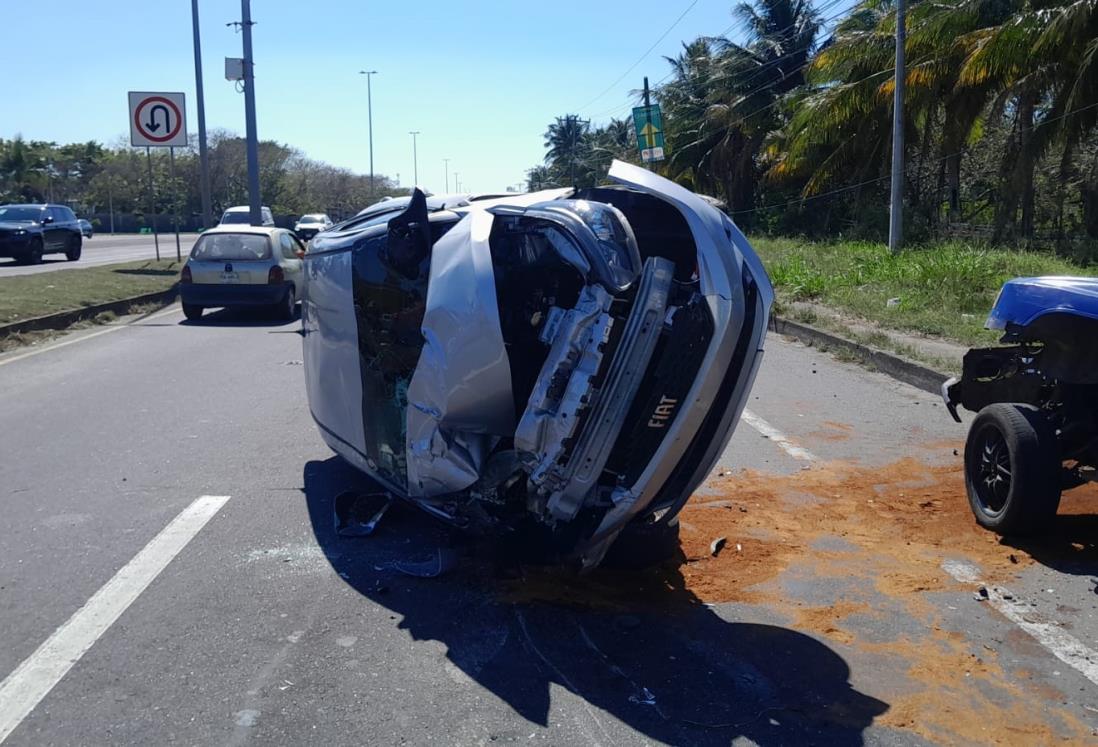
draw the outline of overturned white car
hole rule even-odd
[[[644,169],[615,161],[609,173],[616,186],[534,193],[430,211],[421,192],[395,210],[356,218],[318,234],[306,256],[303,301],[304,364],[311,412],[330,448],[398,496],[455,525],[481,531],[530,532],[562,558],[590,567],[601,561],[614,541],[642,564],[677,543],[677,513],[717,460],[733,432],[759,365],[773,293],[763,265],[735,224],[708,201]]]

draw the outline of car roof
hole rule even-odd
[[[244,224],[230,224],[228,225],[220,225],[207,230],[201,235],[213,234],[236,233],[244,233],[268,235],[269,236],[277,232],[284,232],[287,230],[272,226],[256,226]]]
[[[250,212],[250,206],[245,205],[243,206],[234,206],[227,208],[224,212]],[[261,206],[261,210],[270,210],[269,206]]]

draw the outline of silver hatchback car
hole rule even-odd
[[[207,307],[270,307],[282,319],[292,319],[296,311],[305,247],[291,231],[279,228],[233,225],[214,228],[202,234],[196,242],[181,273],[180,290],[184,315],[191,320],[199,319]]]

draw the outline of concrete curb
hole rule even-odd
[[[945,374],[895,356],[843,338],[831,333],[800,323],[776,317],[771,317],[771,330],[779,334],[787,335],[807,344],[842,349],[887,375],[893,378],[935,395],[940,394],[942,385],[949,377]]]
[[[156,292],[89,306],[79,309],[60,312],[24,320],[0,326],[0,338],[19,333],[46,329],[61,330],[79,321],[92,318],[103,312],[125,313],[130,307],[150,303],[162,303],[166,305],[175,299],[178,292],[178,287],[174,286],[168,290]]]

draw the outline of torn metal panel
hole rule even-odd
[[[498,438],[512,435],[515,419],[509,363],[500,326],[489,240],[494,216],[486,212],[475,210],[433,245],[425,311],[421,328],[424,344],[408,389],[407,444],[409,491],[413,496],[432,497],[460,491],[477,481],[487,453]]]
[[[528,405],[514,433],[515,446],[529,466],[531,483],[549,491],[558,489],[560,476],[553,472],[553,467],[562,456],[580,421],[579,413],[588,406],[592,380],[597,374],[604,355],[603,348],[609,337],[613,321],[608,312],[613,297],[599,285],[588,285],[582,291],[576,305],[565,313],[558,326],[540,376],[530,396]]]

